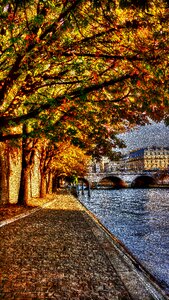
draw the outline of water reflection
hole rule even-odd
[[[119,190],[93,190],[90,199],[87,195],[79,196],[80,200],[91,210],[112,233],[118,237],[152,274],[158,278],[167,290],[169,287],[169,198],[167,189],[123,189]]]

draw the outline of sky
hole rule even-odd
[[[127,151],[135,150],[140,148],[144,148],[150,146],[154,146],[161,147],[161,146],[165,147],[169,147],[169,125],[167,128],[163,122],[157,123],[153,123],[150,125],[140,126],[136,129],[131,130],[129,133],[120,134],[119,137],[123,140],[125,141],[127,148],[124,149],[124,152],[129,152]]]

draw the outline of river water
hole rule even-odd
[[[80,200],[89,210],[95,214],[106,228],[125,244],[128,249],[158,280],[169,293],[169,189],[161,189],[136,189],[102,190],[92,190],[90,199],[86,192],[85,196],[79,195]]]

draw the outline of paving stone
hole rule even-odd
[[[96,228],[94,224],[89,222],[84,209],[76,200],[72,195],[63,194],[55,196],[55,200],[48,207],[43,208],[28,216],[0,228],[0,299],[9,300],[51,299],[66,300],[132,300],[130,299],[138,300],[137,295],[133,297],[125,284],[125,275],[123,280],[115,266],[122,260],[116,252],[116,251],[103,234],[103,233]],[[110,248],[114,256],[109,256]],[[141,300],[153,299],[145,294],[147,298]],[[115,259],[115,265],[112,264]],[[137,285],[137,281],[133,284]],[[123,269],[121,264],[120,268]]]

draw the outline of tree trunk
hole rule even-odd
[[[48,180],[47,191],[48,194],[52,194],[53,190],[53,176],[52,172],[49,172]]]
[[[59,189],[60,187],[60,180],[58,176],[56,174],[53,178],[53,192],[56,192],[58,187]]]
[[[10,171],[9,173],[10,168],[9,163],[9,152],[8,145],[4,142],[5,143],[0,143],[0,204],[5,204],[9,203],[9,179]]]
[[[30,198],[30,188],[29,184],[30,182],[30,178],[31,166],[32,166],[34,162],[34,158],[35,152],[32,148],[33,140],[25,137],[22,140],[22,168],[21,175],[20,188],[19,192],[18,203],[21,205],[27,205]],[[23,134],[27,135],[27,125],[25,124],[23,124]]]
[[[20,189],[19,193],[18,204],[26,206],[27,204],[28,206],[28,201],[30,197],[29,196],[29,176],[30,174],[29,167],[22,167],[21,178]]]
[[[41,198],[45,198],[46,194],[46,174],[42,173],[41,174],[41,181],[40,192],[40,196]]]

